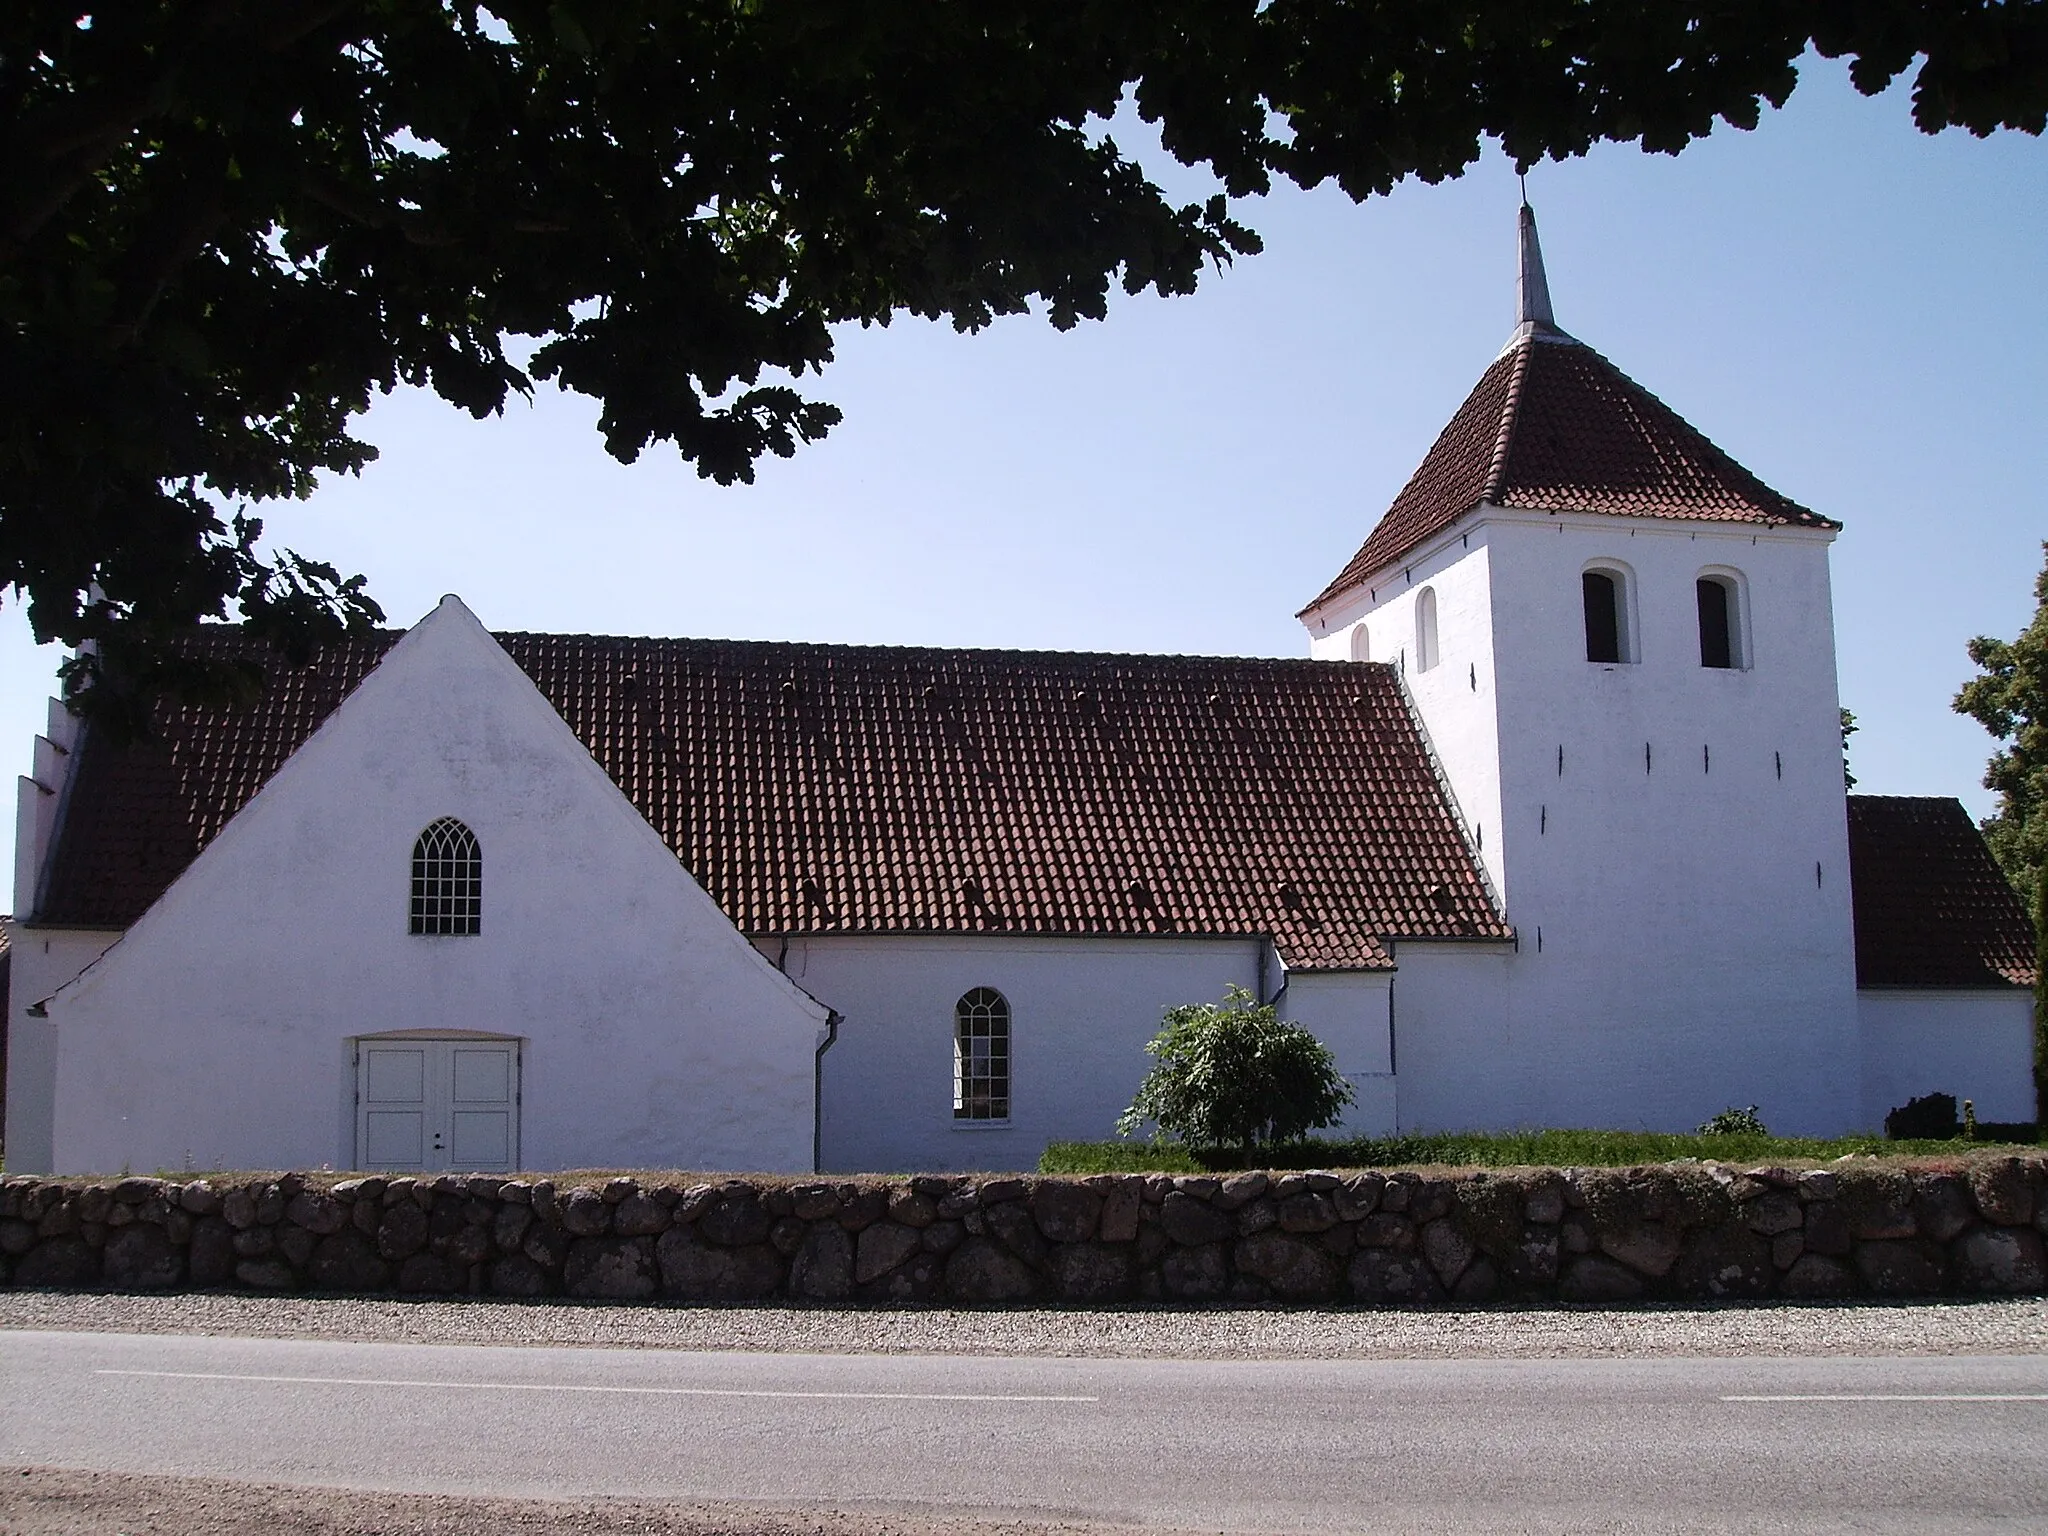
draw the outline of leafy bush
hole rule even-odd
[[[1889,1111],[1884,1122],[1885,1135],[1891,1139],[1951,1139],[1959,1134],[1958,1106],[1954,1095],[1935,1093],[1909,1100],[1907,1104]]]
[[[1698,1134],[1715,1136],[1738,1135],[1768,1136],[1768,1130],[1761,1119],[1756,1104],[1742,1107],[1731,1106],[1718,1113],[1699,1126]]]
[[[1132,1137],[1148,1119],[1157,1126],[1158,1136],[1197,1149],[1234,1148],[1247,1153],[1254,1147],[1297,1142],[1310,1131],[1334,1124],[1355,1097],[1328,1050],[1308,1029],[1278,1020],[1273,1005],[1256,1003],[1249,992],[1233,985],[1220,1004],[1186,1004],[1166,1010],[1162,1029],[1145,1048],[1156,1060],[1117,1125],[1119,1136]]]
[[[2032,1122],[2003,1122],[1979,1121],[1976,1125],[1974,1139],[1979,1142],[2030,1145],[2040,1142],[2044,1136],[2044,1127]]]

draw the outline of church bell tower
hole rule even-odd
[[[1555,320],[1531,208],[1520,208],[1518,306],[1513,334],[1355,555],[1301,614],[1314,656],[1396,668],[1516,939],[1489,1025],[1416,1019],[1401,1050],[1475,1053],[1468,1096],[1402,1108],[1405,1125],[1592,1124],[1577,1108],[1637,1102],[1649,1127],[1685,1129],[1728,1104],[1758,1103],[1774,1130],[1841,1130],[1857,1113],[1857,1043],[1844,796],[1828,564],[1838,524],[1771,489]]]

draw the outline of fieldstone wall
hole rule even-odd
[[[243,1178],[0,1181],[0,1283],[14,1286],[559,1296],[631,1301],[857,1303],[896,1306],[1008,1303],[1324,1303],[1407,1306],[1518,1300],[1619,1303],[1642,1299],[1799,1298],[2041,1292],[2047,1284],[2048,1159],[2032,1154],[1923,1165],[1853,1162],[1806,1170],[1679,1164],[1628,1169],[1240,1174],[1227,1176],[943,1177],[850,1180],[594,1178],[248,1176]]]

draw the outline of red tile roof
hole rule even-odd
[[[1505,508],[1832,528],[1840,526],[1771,490],[1596,351],[1556,330],[1528,326],[1490,366],[1358,552],[1304,613],[1396,562],[1483,501]]]
[[[2033,926],[2023,905],[1960,803],[1950,797],[1849,796],[1848,819],[1858,981],[1861,986],[2032,986],[2035,974]]]
[[[1382,664],[919,649],[511,634],[498,637],[628,797],[743,932],[1273,935],[1288,965],[1311,969],[1386,968],[1389,936],[1506,938],[1390,669]],[[395,635],[340,645],[307,671],[278,674],[263,701],[250,709],[170,712],[157,742],[120,751],[87,739],[38,922],[123,927],[140,915],[381,657]],[[205,631],[207,647],[240,647],[237,631]]]

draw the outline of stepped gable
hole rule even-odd
[[[1508,939],[1512,933],[1494,909],[1391,671],[1383,665],[1241,658],[1134,656],[509,634],[497,638],[737,927],[748,933],[981,933],[1165,936],[1273,935],[1287,964],[1304,969],[1384,969],[1391,936]],[[304,672],[279,672],[261,702],[245,710],[169,710],[157,741],[123,749],[85,742],[39,923],[122,928],[135,920],[397,639],[385,634],[340,645]],[[241,647],[239,632],[223,625],[192,642],[212,649]]]
[[[1508,345],[1489,367],[1358,552],[1302,613],[1309,612],[1407,555],[1483,502],[1502,508],[1839,529],[1839,523],[1804,508],[1762,483],[1651,393],[1555,324],[1532,211],[1521,208],[1520,322]]]
[[[1858,986],[1984,987],[2033,985],[2035,975],[2034,934],[2028,913],[1961,804],[1952,798],[1850,795],[1847,802]]]

